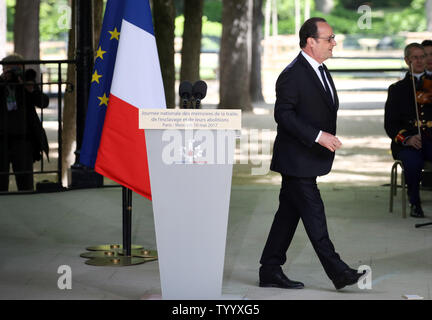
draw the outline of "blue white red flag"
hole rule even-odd
[[[106,9],[99,47],[97,52],[89,100],[83,143],[80,156],[80,163],[90,167],[94,167],[95,171],[146,197],[151,199],[151,192],[144,130],[138,128],[139,108],[166,108],[165,97],[154,32],[150,7],[148,0],[108,0]]]

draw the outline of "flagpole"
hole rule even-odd
[[[123,186],[122,189],[122,195],[123,217],[123,251],[125,256],[131,256],[131,241],[132,219],[132,190]]]
[[[93,61],[93,35],[92,12],[92,5],[93,1],[81,0],[75,2],[76,15],[75,19],[76,29],[76,117],[76,139],[75,162],[71,167],[71,174],[70,189],[99,187],[103,185],[103,177],[92,170],[85,168],[80,162],[80,157],[84,131],[85,121],[92,77]]]

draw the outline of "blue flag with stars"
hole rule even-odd
[[[108,0],[106,6],[104,18],[98,48],[95,54],[94,68],[91,81],[90,91],[83,140],[80,153],[80,163],[90,168],[94,168],[102,132],[110,92],[119,41],[121,27],[124,11],[126,1],[112,0]]]

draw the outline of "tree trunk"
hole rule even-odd
[[[6,0],[0,0],[0,59],[2,59],[6,54],[6,45],[7,25],[7,11]],[[1,72],[1,66],[0,68],[0,74]]]
[[[94,1],[93,6],[93,35],[94,43],[93,48],[94,52],[96,52],[98,48],[101,29],[102,29],[103,17],[103,12],[104,4],[103,6],[104,1],[102,0],[92,0]]]
[[[68,186],[67,175],[68,170],[74,162],[75,158],[74,154],[76,139],[76,95],[74,90],[70,91],[66,91],[64,95],[63,125],[62,138],[62,179],[63,185]],[[76,29],[75,18],[75,0],[70,0],[68,4],[72,7],[71,28],[69,31],[68,48],[68,59],[75,60],[75,33]],[[68,85],[69,88],[75,88],[76,82],[76,68],[75,64],[69,64],[67,70],[67,81],[71,86]]]
[[[220,73],[220,101],[219,108],[240,108],[245,111],[251,111],[252,107],[250,97],[250,78],[251,56],[252,7],[252,0],[239,0],[237,1],[223,0],[222,25],[223,26],[219,59]]]
[[[158,1],[153,1],[153,10],[155,34],[158,52],[165,92],[166,104],[168,108],[175,108],[175,75],[174,52],[174,32],[175,8],[173,4],[173,0],[160,0]]]
[[[24,57],[24,59],[39,60],[40,56],[39,37],[39,16],[40,0],[34,0],[30,1],[26,0],[16,0],[15,10],[14,31],[14,51]]]
[[[261,73],[261,67],[262,45],[262,33],[263,15],[262,8],[263,4],[263,0],[253,0],[253,12],[252,35],[252,59],[250,85],[250,94],[252,102],[263,102],[264,98],[262,94]]]
[[[425,4],[425,9],[427,21],[427,29],[428,31],[432,31],[432,0],[427,0]]]
[[[325,14],[330,14],[334,7],[334,1],[332,0],[315,0],[315,9]]]
[[[185,19],[182,45],[181,60],[180,81],[188,80],[189,81],[194,82],[200,79],[200,60],[201,46],[202,24],[203,4],[205,0],[184,0],[184,17]]]

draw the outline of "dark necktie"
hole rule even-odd
[[[321,77],[323,81],[325,88],[327,94],[330,99],[330,101],[334,102],[333,99],[328,83],[324,74],[324,70],[323,66],[319,66],[318,68],[321,74]]]

